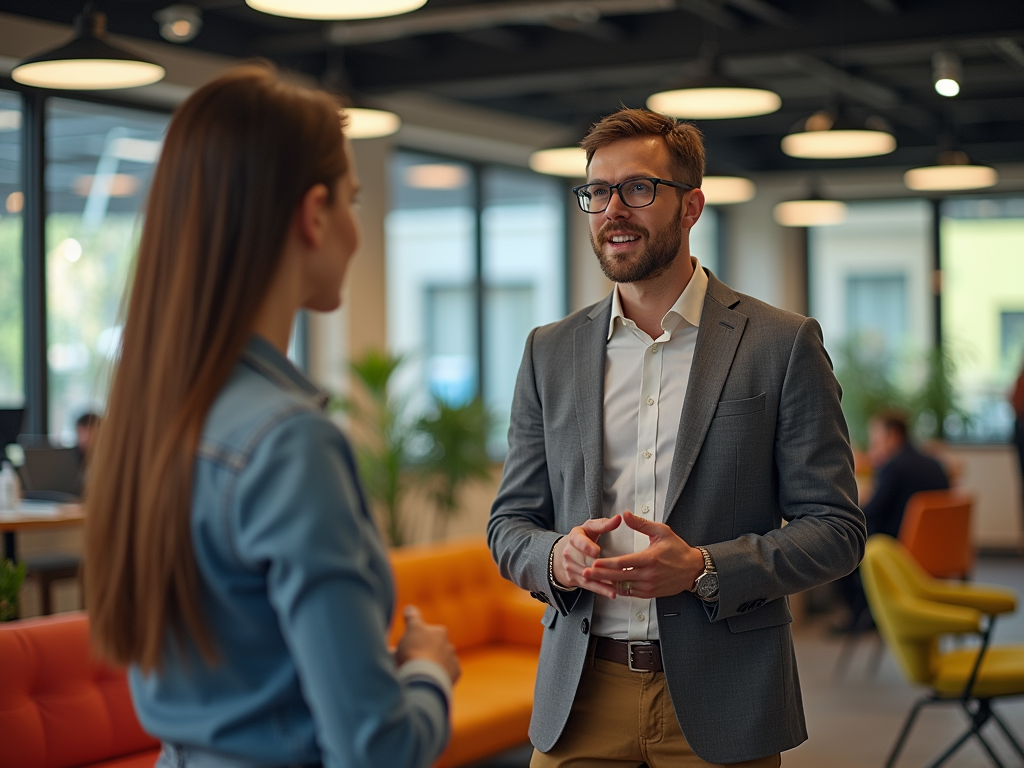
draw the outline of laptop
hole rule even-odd
[[[81,494],[82,478],[80,452],[74,448],[69,448],[34,445],[23,445],[24,463],[21,469],[24,497],[57,501],[76,501]]]

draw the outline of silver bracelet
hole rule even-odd
[[[561,537],[553,544],[549,554],[548,571],[548,576],[550,584],[556,589],[563,592],[575,592],[579,587],[566,587],[558,583],[554,575],[554,549]]]

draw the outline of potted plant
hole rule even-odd
[[[353,397],[331,399],[334,407],[348,414],[352,420],[356,456],[362,481],[381,518],[385,535],[392,546],[400,546],[407,541],[401,506],[406,494],[415,484],[423,487],[435,506],[433,538],[441,538],[449,522],[458,510],[458,491],[467,481],[489,477],[490,463],[486,449],[486,440],[493,420],[482,401],[477,399],[462,405],[452,405],[436,397],[433,411],[416,420],[407,416],[407,399],[390,386],[393,375],[405,358],[372,350],[349,364],[360,391]]]
[[[466,404],[453,406],[436,397],[434,412],[421,418],[417,425],[418,432],[428,438],[429,450],[419,461],[417,467],[435,507],[433,539],[443,539],[448,523],[458,511],[457,493],[463,484],[474,479],[487,479],[491,472],[491,462],[487,453],[487,438],[494,420],[481,399],[476,398]]]
[[[15,564],[12,560],[0,560],[0,622],[13,620],[18,618],[19,606],[19,593],[26,574],[26,565],[22,563]]]

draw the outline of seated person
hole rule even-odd
[[[874,471],[874,488],[867,503],[862,502],[862,508],[866,518],[868,535],[884,533],[897,538],[907,502],[912,495],[920,491],[949,489],[949,481],[943,466],[934,458],[921,454],[910,442],[907,415],[896,409],[885,409],[873,415],[868,426],[868,459]],[[850,612],[850,621],[836,628],[839,633],[855,632],[871,628],[873,624],[860,580],[859,571],[833,582]]]
[[[881,532],[897,538],[907,502],[912,495],[920,491],[949,489],[949,481],[943,466],[936,460],[917,451],[909,440],[907,417],[902,411],[884,409],[873,416],[868,427],[869,441],[868,456],[875,473],[874,488],[869,500],[863,507],[867,522],[868,535]]]

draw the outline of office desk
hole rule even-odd
[[[84,522],[84,512],[80,504],[59,504],[51,502],[23,501],[16,511],[0,511],[0,530],[4,538],[4,557],[17,562],[17,549],[16,534],[23,531],[78,526]]]

